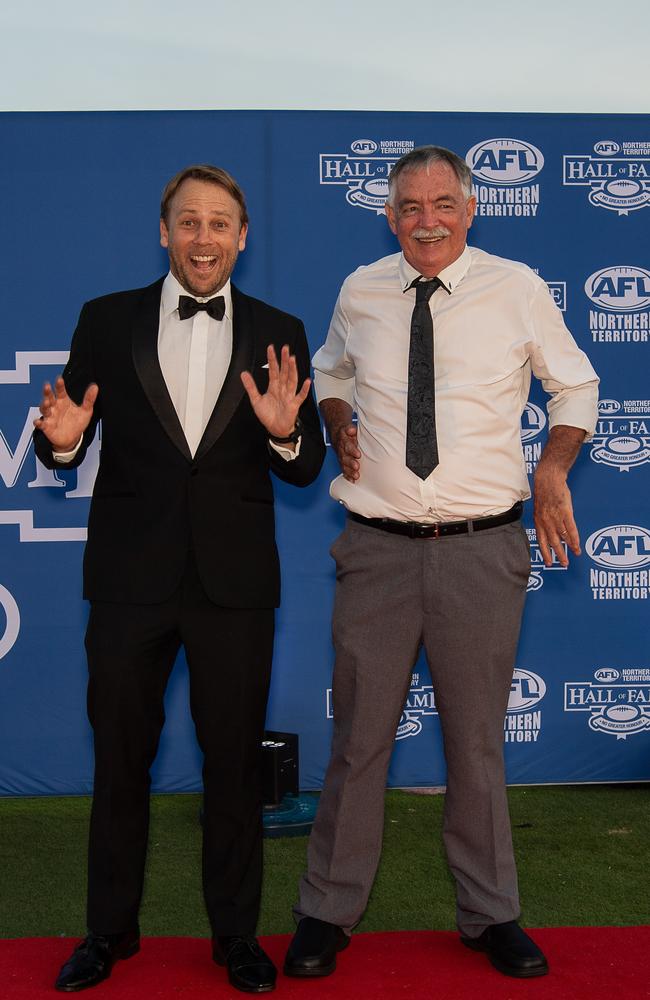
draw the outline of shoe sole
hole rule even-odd
[[[248,987],[236,982],[229,976],[229,981],[231,986],[241,992],[256,994],[270,992],[275,989],[275,984],[276,983],[259,987]]]
[[[289,977],[296,978],[313,978],[324,977],[332,974],[336,968],[336,955],[331,963],[326,966],[319,966],[314,968],[295,966],[290,965],[285,962],[283,969],[284,974]],[[347,948],[350,943],[350,938],[346,936],[346,940],[336,946],[336,952],[339,953]]]
[[[536,967],[517,969],[502,963],[491,954],[488,948],[476,943],[473,939],[461,937],[460,940],[463,945],[473,951],[484,953],[494,968],[503,974],[515,978],[532,978],[547,975],[549,971],[547,963]]]

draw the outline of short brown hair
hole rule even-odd
[[[248,214],[243,191],[231,175],[223,169],[209,164],[202,164],[188,166],[179,172],[168,182],[163,191],[161,199],[160,217],[167,224],[169,206],[174,195],[182,183],[187,179],[193,179],[207,181],[218,185],[225,189],[234,199],[238,203],[240,211],[240,224],[244,227],[248,222]]]

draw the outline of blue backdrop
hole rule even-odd
[[[648,383],[650,146],[647,116],[594,116],[388,113],[148,112],[0,115],[2,213],[0,343],[0,794],[81,793],[91,788],[92,753],[85,713],[84,605],[81,599],[81,561],[89,501],[100,441],[77,472],[48,473],[35,459],[29,436],[42,382],[62,369],[81,302],[99,294],[148,283],[166,270],[166,256],[158,245],[159,195],[168,177],[190,162],[214,162],[232,171],[246,191],[252,221],[248,245],[234,276],[243,289],[305,319],[312,351],[322,344],[340,283],[350,270],[397,249],[382,212],[390,164],[415,145],[435,142],[466,156],[475,178],[478,210],[469,241],[497,254],[524,261],[544,276],[574,335],[602,377],[598,433],[579,458],[571,481],[585,553],[568,568],[544,567],[536,547],[529,504],[525,515],[534,554],[530,590],[504,734],[509,781],[519,783],[650,780],[650,658],[647,641],[648,575],[650,563],[650,387]],[[268,727],[300,733],[302,787],[319,788],[327,761],[330,733],[332,563],[327,549],[342,525],[342,513],[327,495],[336,467],[331,453],[319,481],[305,492],[277,486],[277,526],[283,569],[283,604],[279,615]],[[425,662],[419,662],[399,729],[389,778],[392,785],[441,784],[445,774],[435,702]],[[181,657],[169,685],[165,731],[153,778],[158,790],[188,790],[200,787],[200,764],[187,709],[186,668]],[[546,436],[545,396],[536,384],[522,419],[522,441],[531,474]]]

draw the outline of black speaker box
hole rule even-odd
[[[297,734],[266,730],[262,744],[262,781],[263,801],[265,806],[278,805],[286,795],[299,795],[299,754]]]

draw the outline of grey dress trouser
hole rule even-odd
[[[430,669],[443,736],[448,775],[443,834],[449,866],[456,883],[458,927],[463,935],[476,938],[486,926],[519,917],[518,891],[505,786],[503,754],[503,731],[530,565],[528,539],[519,521],[459,536],[415,540],[350,521],[331,549],[338,568],[332,631],[336,655],[333,684],[334,732],[331,757],[308,852],[308,869],[301,882],[296,917],[313,916],[350,930],[358,923],[366,906],[381,853],[386,777],[396,731],[419,650],[423,644]]]

